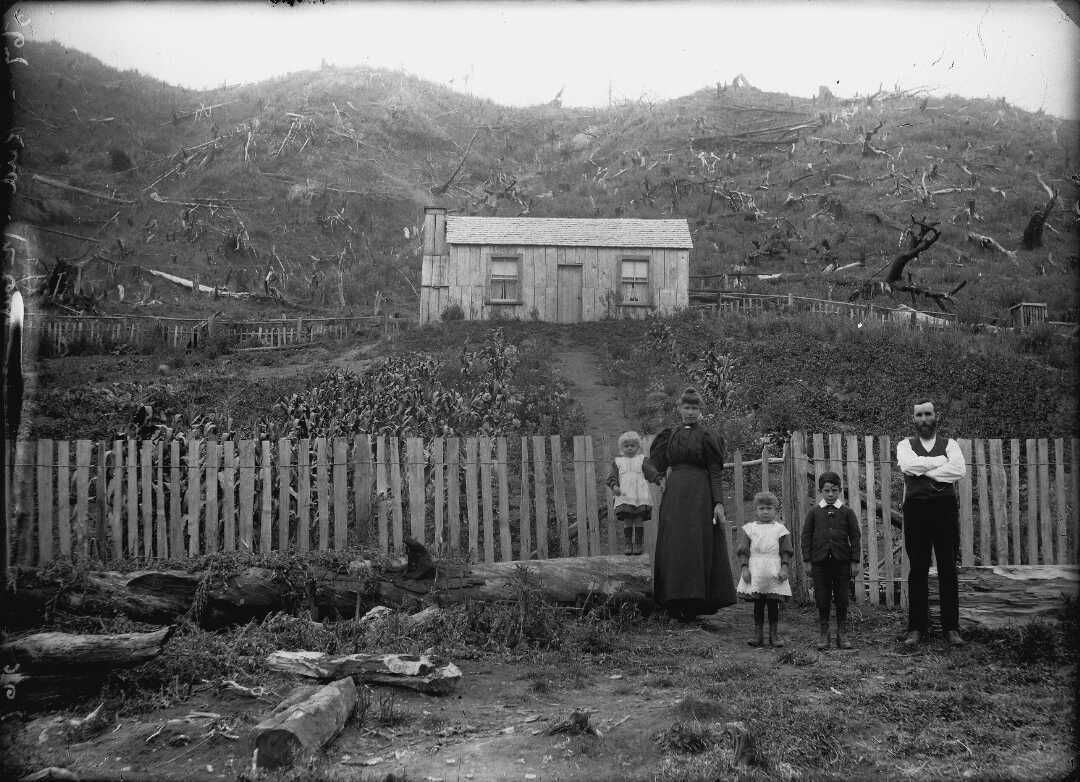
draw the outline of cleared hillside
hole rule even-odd
[[[1076,123],[1019,110],[1002,102],[890,92],[848,101],[798,98],[721,85],[663,104],[627,103],[604,109],[505,108],[396,72],[362,68],[331,68],[205,92],[185,91],[133,72],[120,72],[58,44],[27,44],[23,52],[32,67],[15,69],[16,121],[24,143],[12,219],[38,227],[36,247],[16,247],[24,287],[49,281],[56,301],[76,310],[173,314],[218,310],[234,314],[279,314],[288,303],[191,299],[166,282],[149,283],[136,267],[156,268],[223,287],[260,292],[269,267],[287,301],[308,310],[370,312],[377,294],[403,313],[412,311],[419,282],[419,211],[436,200],[464,213],[489,215],[687,217],[694,235],[692,273],[741,271],[782,276],[769,282],[747,277],[749,289],[848,298],[868,279],[880,279],[913,216],[940,223],[941,239],[907,268],[917,283],[935,290],[961,289],[953,306],[963,319],[1004,323],[1008,307],[1021,300],[1047,301],[1051,320],[1077,320]],[[1021,236],[1032,212],[1049,200],[1036,175],[1059,193],[1039,250],[1020,250]],[[971,232],[994,238],[1007,252],[983,248],[967,238]],[[93,191],[96,197],[47,184],[41,177]],[[55,286],[57,259],[66,260],[64,285]]]

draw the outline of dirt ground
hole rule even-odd
[[[456,693],[439,697],[377,687],[362,718],[355,719],[302,776],[275,774],[269,778],[352,780],[548,780],[803,779],[1062,779],[1076,769],[1070,714],[1074,713],[1072,665],[1018,665],[1003,656],[999,640],[976,639],[962,650],[950,651],[938,637],[914,653],[904,653],[896,640],[903,628],[898,612],[862,607],[854,612],[854,651],[815,651],[816,618],[810,608],[789,607],[784,613],[789,644],[783,649],[749,647],[750,606],[742,602],[690,627],[659,618],[642,620],[623,635],[600,637],[573,652],[469,653],[462,649],[454,659],[464,673]],[[217,695],[210,684],[164,709],[118,719],[89,740],[71,742],[62,736],[62,723],[76,712],[4,720],[5,758],[23,772],[50,765],[101,776],[146,773],[165,779],[233,779],[250,773],[253,747],[251,728],[296,682],[283,676],[271,681],[271,692],[259,700]],[[731,743],[720,735],[723,723],[742,721],[757,745],[758,765],[733,769]],[[170,735],[148,738],[167,720],[199,712],[221,715],[184,743]],[[548,734],[576,709],[586,710],[600,735]],[[710,738],[703,751],[682,750],[671,739],[674,724],[696,726]]]

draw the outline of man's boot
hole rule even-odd
[[[748,640],[748,645],[755,647],[761,647],[764,643],[764,632],[763,623],[757,622],[759,623],[755,623],[755,635],[752,639]]]
[[[827,650],[830,645],[829,625],[828,621],[822,621],[820,624],[820,637],[816,648],[819,650]]]
[[[786,644],[779,631],[779,621],[769,621],[769,642],[771,646],[779,648],[784,647]]]
[[[845,629],[845,625],[846,623],[838,618],[836,624],[836,641],[838,649],[842,649],[849,650],[853,648],[852,644],[846,636]]]

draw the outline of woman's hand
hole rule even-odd
[[[790,574],[789,566],[787,563],[783,563],[780,568],[778,579],[781,583],[788,581]]]
[[[714,508],[713,515],[713,525],[722,524],[725,520],[725,515],[722,503],[717,503]]]
[[[858,578],[861,572],[862,567],[860,562],[852,562],[850,568],[850,574],[852,579]]]
[[[613,496],[621,496],[622,494],[620,487],[617,485],[611,488]]]
[[[750,583],[751,579],[749,568],[746,564],[741,567],[740,577],[743,582]]]

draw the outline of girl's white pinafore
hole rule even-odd
[[[634,506],[651,505],[652,501],[649,485],[643,473],[643,463],[645,456],[640,453],[632,457],[619,456],[614,458],[619,474],[619,486],[621,495],[614,497],[614,507],[624,505]]]
[[[738,594],[749,597],[765,596],[788,597],[792,595],[790,580],[781,582],[779,576],[781,565],[779,542],[784,535],[790,534],[786,527],[779,522],[765,523],[750,522],[741,527],[750,541],[750,552],[748,564],[751,579],[749,585],[739,577],[737,589]]]

